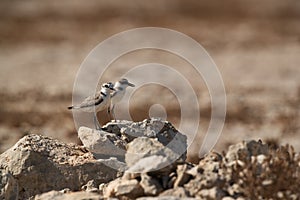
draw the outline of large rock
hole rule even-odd
[[[136,173],[140,173],[155,172],[167,174],[171,172],[174,167],[172,162],[167,158],[161,155],[157,156],[158,155],[150,155],[152,156],[144,157],[143,157],[131,166],[125,173],[126,174],[131,173],[129,174]]]
[[[252,140],[250,141],[244,141],[240,143],[233,145],[230,146],[228,151],[225,156],[229,164],[230,163],[233,161],[239,160],[243,162],[245,162],[250,161],[252,156],[265,155],[267,155],[269,150],[268,146],[267,144],[263,144],[261,140],[257,141]]]
[[[0,169],[0,199],[13,200],[18,199],[18,192],[19,192],[18,188],[18,184],[15,178],[9,173],[5,172],[6,171],[2,169],[1,171]]]
[[[65,188],[69,188],[72,190],[80,190],[81,186],[85,184],[90,180],[94,180],[98,184],[108,182],[117,177],[118,171],[111,168],[101,162],[94,159],[93,155],[84,148],[76,145],[68,145],[53,139],[44,136],[36,135],[28,135],[19,140],[14,146],[2,154],[0,156],[0,168],[4,168],[6,173],[11,174],[17,182],[19,191],[19,198],[22,199],[28,198],[35,195],[52,190],[61,190]]]
[[[151,119],[140,122],[118,121],[109,123],[103,128],[108,132],[114,133],[118,137],[128,143],[126,147],[125,161],[128,167],[122,178],[112,181],[105,187],[104,192],[105,197],[129,198],[130,199],[148,195],[153,196],[158,195],[165,189],[172,188],[175,182],[177,186],[182,185],[189,180],[190,175],[184,172],[188,170],[188,165],[181,165],[179,164],[184,163],[186,156],[187,138],[176,130],[170,123],[155,119]],[[181,166],[177,169],[178,175],[170,172],[176,171],[177,165]]]
[[[180,155],[184,161],[186,159],[187,145],[187,137],[175,129],[173,125],[169,122],[154,118],[150,119],[146,119],[140,122],[135,122],[123,120],[119,120],[107,123],[103,128],[108,132],[113,133],[128,143],[132,142],[135,138],[144,137],[152,138],[156,139],[163,145],[171,149],[179,155]]]
[[[128,167],[132,167],[133,163],[137,166],[131,168],[137,170],[143,168],[142,172],[149,168],[149,171],[169,165],[178,160],[184,161],[186,159],[187,145],[187,137],[179,132],[168,122],[153,118],[151,119],[147,119],[141,122],[135,122],[123,120],[119,120],[107,123],[101,130],[95,130],[85,127],[79,127],[78,135],[84,146],[98,159],[107,159],[113,157],[118,159],[118,161],[124,162],[124,157],[126,153],[126,163]],[[151,165],[145,166],[144,162],[149,161],[149,156],[161,156],[157,162],[160,165],[151,167]],[[147,158],[147,160],[142,161],[143,158]]]
[[[85,127],[80,127],[78,133],[78,135],[84,146],[85,147],[91,151],[97,159],[101,159],[106,158],[115,157],[122,161],[124,160],[124,156],[126,152],[125,147],[127,143],[120,138],[115,134],[110,133],[100,130],[96,130]]]
[[[135,165],[140,164],[144,165],[144,169],[148,168],[149,170],[151,166],[151,165],[156,166],[157,166],[156,170],[155,168],[151,169],[151,171],[158,170],[161,168],[165,167],[174,163],[181,157],[181,155],[169,148],[164,146],[163,144],[158,141],[158,140],[146,137],[139,137],[130,142],[127,147],[127,152],[125,156],[125,160],[128,167],[130,167],[129,171],[130,171],[134,172],[133,169],[138,169]],[[152,160],[152,164],[151,162],[146,162],[147,158],[148,159],[153,156],[158,159],[156,160]],[[143,170],[142,172],[148,172],[144,170]],[[142,159],[146,160],[142,162]],[[140,171],[135,171],[135,172],[139,172]]]
[[[188,191],[191,196],[196,197],[202,199],[221,199],[225,196],[224,192],[220,189],[224,185],[225,179],[222,172],[222,162],[223,160],[221,155],[215,152],[210,152],[200,161],[198,165],[186,171],[185,173],[195,177],[183,186]]]

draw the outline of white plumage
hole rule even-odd
[[[117,81],[114,85],[114,90],[116,90],[111,93],[111,108],[110,110],[114,119],[115,119],[114,113],[114,109],[115,105],[116,104],[121,101],[125,94],[126,90],[126,89],[128,86],[133,87],[135,87],[135,85],[129,82],[127,79],[123,78],[121,80]]]
[[[97,112],[107,109],[110,105],[110,93],[112,90],[116,90],[112,87],[114,86],[110,81],[109,83],[105,83],[101,86],[101,90],[99,91],[94,95],[87,97],[84,101],[77,105],[69,106],[68,109],[73,109],[85,112],[89,112],[94,113],[94,120],[95,126],[97,129],[101,129],[101,126],[100,126],[96,116]]]

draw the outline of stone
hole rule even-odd
[[[203,189],[197,193],[196,197],[203,199],[221,199],[226,196],[225,195],[224,192],[220,190],[216,187],[214,187],[207,189]]]
[[[98,186],[95,182],[94,180],[91,180],[87,182],[88,183],[84,185],[80,188],[83,190],[89,192],[99,192]]]
[[[176,180],[177,179],[176,174],[177,173],[173,172],[168,176],[164,176],[162,180],[163,181],[163,185],[165,186],[164,188],[166,189],[173,188],[174,184]],[[164,182],[167,181],[167,183]]]
[[[172,196],[170,195],[171,196],[166,196],[150,197],[142,197],[136,199],[138,200],[197,200],[197,198],[188,197],[184,198]]]
[[[80,127],[78,131],[78,135],[84,146],[85,147],[94,154],[95,158],[100,159],[110,158],[111,157],[115,157],[122,161],[124,160],[126,142],[125,142],[119,138],[116,134],[109,133],[101,130],[96,130],[85,127]]]
[[[102,163],[109,167],[118,171],[119,173],[120,171],[120,175],[118,175],[118,177],[122,175],[121,174],[127,169],[127,167],[126,163],[122,162],[116,159],[118,158],[115,157],[111,157],[107,159],[97,159],[97,161]]]
[[[163,129],[166,122],[162,121],[158,119],[153,118],[151,119],[146,119],[143,121],[139,122],[135,122],[124,120],[118,120],[111,122],[107,123],[103,128],[104,129],[108,132],[110,132],[123,135],[123,137],[127,139],[128,142],[130,142],[134,139],[138,137],[143,137],[156,138],[162,129]]]
[[[146,173],[142,173],[144,174],[141,174],[141,179],[140,184],[144,191],[145,196],[146,195],[155,196],[159,194],[163,189],[161,185],[157,179],[146,174]]]
[[[230,197],[226,196],[228,197],[223,197],[222,200],[234,200],[234,198]]]
[[[131,179],[133,180],[126,180],[122,181],[119,185],[118,184],[115,190],[116,192],[116,196],[118,197],[122,196],[126,196],[130,198],[135,198],[143,195],[143,189],[140,185],[138,181],[135,179]]]
[[[101,185],[102,192],[104,197],[107,198],[115,196],[116,192],[115,190],[116,190],[117,185],[121,183],[122,179],[121,181],[121,178],[116,178],[118,179],[113,180],[107,184],[105,185]]]
[[[102,163],[94,159],[93,155],[84,148],[74,144],[69,145],[50,138],[45,136],[37,135],[27,135],[21,139],[11,148],[2,154],[0,156],[0,168],[4,168],[6,172],[11,174],[17,181],[19,189],[19,198],[24,199],[52,190],[61,190],[65,188],[69,188],[72,190],[80,190],[81,186],[85,184],[90,180],[94,180],[97,185],[108,182],[117,177],[118,171],[109,167]]]
[[[205,157],[201,159],[197,167],[197,168],[193,170],[198,172],[197,173],[193,172],[195,176],[191,180],[187,182],[189,183],[184,184],[184,188],[188,191],[191,196],[194,196],[200,198],[212,198],[209,196],[213,196],[216,189],[218,196],[220,192],[219,188],[221,188],[225,181],[224,177],[220,176],[219,172],[222,167],[222,162],[223,160],[221,155],[215,152],[209,152]],[[217,187],[213,190],[212,188]]]
[[[160,156],[165,158],[164,162],[164,166],[167,166],[172,164],[178,160],[181,155],[178,154],[170,149],[166,147],[161,143],[155,139],[144,137],[139,137],[130,142],[127,147],[127,151],[125,156],[125,160],[126,164],[130,167],[134,165],[138,162],[143,158],[149,157],[152,156]],[[154,162],[153,165],[160,166],[158,167],[163,167],[162,163],[158,164]],[[149,165],[144,167],[149,168]],[[150,164],[152,163],[147,163]]]
[[[166,190],[159,195],[160,196],[171,196],[181,198],[189,197],[189,193],[185,188],[181,187],[176,187],[178,188],[174,188]]]
[[[190,180],[191,176],[191,175],[188,174],[187,171],[188,170],[192,167],[187,164],[182,164],[184,165],[178,165],[177,167],[177,171],[176,169],[177,176],[176,180],[174,184],[174,187],[182,186]]]
[[[143,189],[139,183],[136,179],[128,180],[127,180],[119,178],[115,180],[110,182],[104,189],[103,193],[105,198],[114,197],[123,198],[127,197],[126,198],[134,199],[138,197],[143,196],[144,192]]]
[[[7,173],[3,170],[0,170],[0,199],[13,200],[18,199],[18,193],[19,191],[17,182],[13,176],[9,173]]]
[[[182,160],[186,160],[187,142],[187,137],[178,131],[173,127],[171,123],[154,118],[149,119],[139,122],[135,122],[123,120],[118,120],[111,122],[107,123],[103,128],[108,132],[113,133],[119,136],[125,141],[129,143],[133,141],[135,138],[142,137],[155,138],[161,143],[171,149],[179,155],[181,155]]]
[[[235,183],[236,184],[232,184],[227,190],[228,194],[232,196],[235,196],[233,195],[238,196],[236,195],[243,192],[240,191],[243,191],[241,186],[239,184]]]
[[[46,193],[40,194],[35,196],[34,200],[71,200],[69,199],[76,200],[81,200],[85,199],[94,200],[102,200],[103,198],[104,197],[99,194],[93,193],[83,191],[77,192],[64,193],[60,191],[51,191]]]
[[[252,141],[244,141],[241,143],[240,143],[233,145],[230,146],[228,152],[227,152],[225,157],[227,161],[227,163],[230,163],[235,161],[238,160],[245,162],[246,162],[250,161],[252,156],[264,155],[268,155],[268,145],[266,144],[264,144],[260,141],[250,140]]]
[[[155,172],[159,174],[169,174],[169,172],[171,172],[174,167],[171,163],[167,158],[162,156],[152,155],[153,156],[146,157],[139,160],[125,172],[133,174],[134,173],[146,173],[150,172],[155,173]]]
[[[194,177],[196,177],[200,172],[201,174],[201,168],[198,167],[200,166],[195,166],[190,169],[186,171],[186,173]]]

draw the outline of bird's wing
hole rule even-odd
[[[99,95],[95,96],[91,96],[86,98],[79,106],[81,108],[94,106],[98,105],[104,101],[104,99]]]

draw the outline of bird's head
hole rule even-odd
[[[122,78],[122,79],[117,82],[122,86],[125,87],[131,86],[129,87],[135,87],[135,85],[129,82],[126,78]]]
[[[115,91],[114,86],[114,84],[110,82],[102,84],[102,88],[105,89],[107,89]]]

